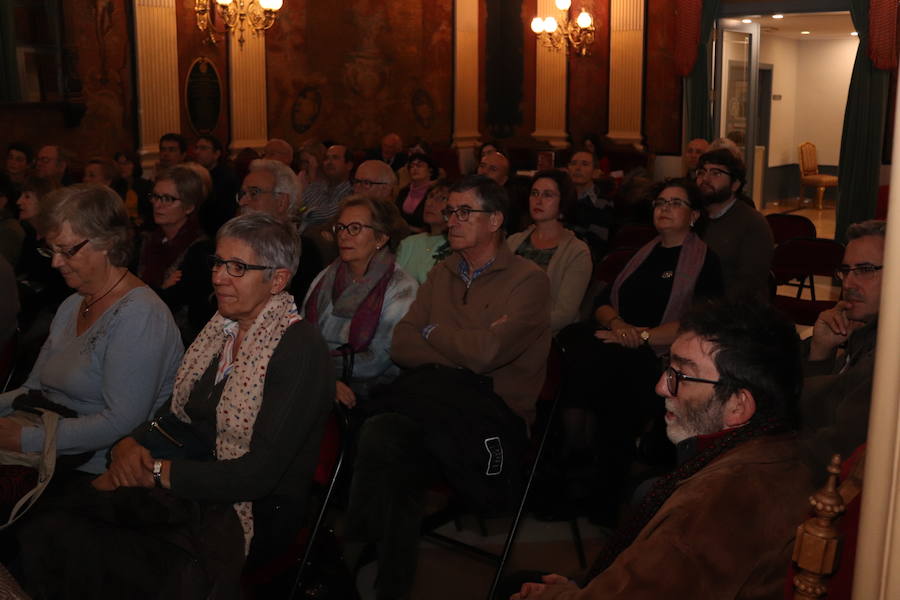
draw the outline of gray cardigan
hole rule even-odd
[[[579,309],[590,280],[593,267],[589,250],[586,244],[575,236],[571,230],[564,229],[558,245],[548,266],[547,273],[550,280],[550,289],[552,301],[551,320],[551,328],[554,334],[564,327],[577,321],[579,317]],[[507,240],[507,246],[515,253],[518,247],[527,240],[536,227],[532,225],[523,231],[512,235]]]

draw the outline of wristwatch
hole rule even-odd
[[[156,487],[162,488],[161,474],[162,472],[162,464],[163,464],[161,460],[155,460],[153,464],[152,474]]]
[[[649,344],[650,338],[650,334],[649,330],[645,329],[645,330],[641,331],[640,336],[641,340],[646,344]]]

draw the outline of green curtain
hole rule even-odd
[[[691,74],[684,78],[685,99],[687,108],[687,124],[688,140],[698,138],[711,140],[714,134],[713,114],[711,110],[710,93],[711,88],[709,66],[709,58],[710,36],[719,11],[720,0],[705,0],[703,4],[701,20],[700,37],[697,59]]]
[[[839,198],[836,213],[835,239],[844,242],[847,228],[850,224],[872,218],[875,216],[889,83],[889,72],[875,68],[868,55],[868,0],[851,0],[851,15],[858,34],[859,46],[852,74],[845,112],[839,164]]]

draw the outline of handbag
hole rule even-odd
[[[56,446],[59,418],[76,418],[78,414],[66,407],[47,400],[39,390],[31,390],[13,400],[14,412],[7,417],[25,427],[41,427],[44,431],[44,442],[40,452],[25,452],[0,449],[0,481],[4,482],[0,488],[0,505],[11,506],[6,523],[0,525],[0,530],[9,527],[31,508],[42,494],[58,468],[73,469],[87,461],[94,453],[89,452],[57,458]]]
[[[178,459],[201,460],[215,460],[215,446],[200,435],[191,424],[180,420],[172,413],[166,413],[153,420],[146,426],[134,432],[132,436],[138,443],[147,449],[154,458],[169,460]]]

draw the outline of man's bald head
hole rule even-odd
[[[482,157],[476,174],[488,176],[501,186],[505,185],[509,177],[509,171],[510,165],[509,161],[504,155],[499,152],[493,152]]]
[[[263,151],[263,158],[270,160],[275,160],[290,166],[293,160],[293,148],[288,142],[282,139],[272,138],[266,145]]]
[[[403,148],[403,142],[401,137],[396,133],[388,133],[381,139],[381,147],[382,157],[388,160],[392,160],[394,156],[401,152]]]
[[[396,175],[391,167],[383,161],[377,160],[367,160],[360,164],[355,175],[353,189],[354,193],[377,199],[392,198],[397,180]]]

